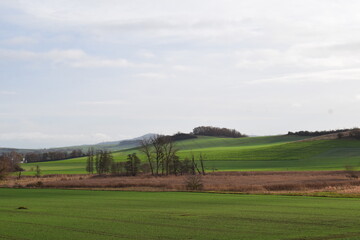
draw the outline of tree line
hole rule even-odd
[[[193,129],[192,134],[197,135],[208,136],[227,137],[236,138],[247,137],[247,135],[243,134],[242,134],[238,131],[234,129],[223,128],[208,126],[201,126]]]
[[[85,156],[85,155],[81,149],[75,149],[70,152],[66,151],[58,151],[38,152],[32,152],[24,154],[25,162],[28,162],[26,163],[36,162],[51,161],[68,159],[72,158],[81,157]]]
[[[315,131],[303,131],[293,132],[289,131],[287,135],[294,136],[314,136],[312,137],[326,135],[330,134],[339,133],[350,131],[353,131],[357,129],[355,128],[351,129],[341,129],[333,130]]]
[[[181,160],[177,153],[179,149],[175,146],[171,136],[155,135],[153,137],[141,140],[141,145],[139,150],[143,155],[145,159],[143,163],[136,153],[129,154],[125,162],[115,162],[111,152],[99,150],[95,152],[93,148],[90,148],[87,154],[86,171],[89,173],[105,174],[109,173],[117,175],[127,175],[134,176],[140,173],[150,173],[154,176],[173,175],[196,174],[201,174],[205,175],[205,168],[204,164],[205,156],[201,154],[197,155],[193,154],[188,158]]]
[[[141,164],[140,160],[135,153],[128,155],[126,162],[118,162],[114,161],[113,154],[109,151],[103,150],[99,150],[95,152],[93,148],[90,148],[87,154],[86,170],[90,175],[95,173],[100,174],[106,174],[110,173],[114,175],[133,175],[133,176],[137,175],[140,171],[144,172],[148,172],[146,164]]]

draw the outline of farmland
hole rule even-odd
[[[206,159],[205,164],[208,171],[283,171],[326,170],[342,170],[346,166],[358,167],[360,163],[360,141],[348,139],[334,140],[298,141],[304,139],[304,137],[288,136],[270,136],[267,137],[233,138],[201,137],[177,142],[177,146],[180,150],[178,155],[182,158],[188,157],[192,154],[196,155],[200,153],[206,155]],[[85,173],[85,164],[86,158],[78,158],[58,161],[24,164],[24,168],[28,170],[25,174],[29,175],[33,174],[32,168],[36,165],[40,166],[43,174],[78,174]],[[145,161],[145,158],[139,153],[137,149],[131,149],[113,153],[116,161],[125,161],[127,154],[135,152]]]
[[[0,189],[0,239],[7,239],[145,239],[285,239],[359,239],[360,233],[358,226],[360,215],[360,199],[335,198],[293,197],[289,196],[221,194],[172,192],[131,192],[29,189]],[[22,206],[28,209],[17,209]]]

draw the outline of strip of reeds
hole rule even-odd
[[[228,191],[250,193],[292,192],[327,191],[345,191],[352,192],[348,189],[358,189],[353,193],[360,193],[360,181],[355,178],[349,178],[348,171],[329,171],[325,172],[221,172],[208,174],[201,177],[202,191]],[[12,177],[0,183],[1,187],[56,188],[112,189],[125,190],[133,190],[146,191],[150,190],[163,191],[183,191],[188,189],[188,176],[166,176],[154,177],[149,175],[129,176],[117,176],[105,175],[101,176],[95,175],[47,175],[39,178],[26,176],[19,179]]]

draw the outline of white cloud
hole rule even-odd
[[[18,92],[12,91],[8,91],[0,90],[0,95],[16,95],[17,93]]]
[[[130,67],[134,65],[128,61],[124,59],[113,59],[115,60],[106,59],[88,58],[88,59],[74,62],[70,64],[71,66],[79,68],[83,68],[102,67],[119,67],[121,68],[126,67]]]
[[[1,43],[9,45],[26,45],[38,43],[38,39],[37,41],[35,38],[27,36],[19,36],[10,38],[0,41],[0,43]]]
[[[357,28],[360,24],[360,2],[356,0],[307,0],[299,1],[277,0],[221,0],[151,0],[134,0],[130,1],[110,0],[51,0],[1,0],[0,5],[0,20],[3,25],[0,43],[1,87],[3,92],[17,90],[16,100],[1,95],[5,100],[0,104],[2,116],[7,115],[0,119],[0,132],[12,131],[22,131],[43,140],[46,145],[50,140],[40,133],[59,127],[60,132],[79,133],[80,137],[59,137],[58,139],[80,143],[96,137],[92,133],[100,133],[97,138],[106,140],[119,134],[136,135],[157,129],[164,132],[191,128],[199,124],[214,124],[237,127],[240,131],[267,134],[286,132],[292,128],[321,129],[351,126],[360,116],[356,110],[360,75],[360,33]],[[33,121],[35,126],[22,124],[19,119]],[[335,109],[330,119],[328,109]],[[119,105],[122,111],[114,111]],[[53,139],[51,144],[60,141]]]
[[[192,71],[193,69],[192,67],[183,65],[175,65],[171,67],[173,68],[172,69],[177,71],[188,72]]]
[[[71,144],[92,144],[101,142],[106,141],[111,141],[116,140],[109,135],[102,133],[76,134],[62,134],[54,133],[32,132],[9,132],[7,133],[0,133],[0,142],[12,141],[17,142],[23,142],[21,143],[31,142],[31,144],[36,144],[46,141],[48,144],[53,145],[50,147],[60,147],[55,142],[60,142],[65,143],[67,142]],[[33,148],[36,145],[32,145]],[[118,140],[120,139],[115,139]]]
[[[157,79],[164,79],[169,78],[169,75],[162,73],[146,72],[148,73],[140,73],[135,75],[135,76],[140,78]]]
[[[112,105],[122,105],[126,104],[126,102],[117,100],[110,100],[108,101],[87,101],[79,102],[80,105],[86,105],[95,106]]]
[[[92,134],[92,139],[93,139],[97,142],[112,141],[115,139],[108,135],[103,133],[94,133],[96,134]],[[121,139],[116,139],[116,140],[120,140]]]
[[[156,57],[156,55],[152,52],[148,50],[139,50],[137,54],[142,57],[148,59],[152,59]]]
[[[295,108],[301,108],[303,105],[300,103],[293,103],[291,106]]]
[[[35,60],[42,61],[50,61],[57,64],[62,64],[76,68],[100,68],[104,67],[117,68],[123,68],[130,67],[134,66],[134,64],[125,59],[108,59],[89,55],[82,50],[78,49],[74,49],[60,50],[57,49],[45,52],[36,52],[30,51],[14,50],[0,49],[0,58],[10,60],[31,61]]]
[[[84,139],[85,137],[84,135],[72,134],[48,134],[40,132],[26,132],[18,133],[14,132],[16,133],[0,133],[0,138],[2,141],[7,140],[69,140],[80,139]]]
[[[355,69],[329,70],[316,72],[304,73],[300,73],[290,74],[282,76],[270,78],[266,78],[248,81],[246,82],[250,84],[275,83],[296,83],[309,82],[316,83],[314,82],[328,83],[332,82],[357,81],[360,79],[360,68]]]
[[[21,20],[22,24],[33,24],[52,29],[72,27],[80,27],[82,31],[88,31],[92,32],[95,28],[102,33],[107,32],[114,36],[114,32],[146,32],[147,38],[156,36],[160,37],[171,36],[186,39],[202,38],[202,40],[227,42],[248,40],[252,37],[264,38],[270,41],[289,42],[307,41],[316,38],[322,41],[324,36],[328,39],[336,39],[349,38],[349,27],[360,20],[357,12],[360,6],[359,1],[349,0],[345,3],[335,0],[319,0],[315,2],[308,0],[298,2],[282,0],[265,1],[261,0],[248,1],[228,0],[221,1],[217,0],[199,0],[195,1],[187,0],[179,1],[157,0],[152,1],[140,0],[126,1],[108,0],[99,2],[94,0],[80,1],[62,0],[60,1],[22,0],[12,4],[8,1],[11,6],[27,15],[28,21]],[[357,35],[356,31],[351,31],[352,36]],[[21,21],[12,18],[8,21]]]

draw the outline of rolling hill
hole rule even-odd
[[[201,137],[195,139],[185,140],[177,142],[177,146],[180,150],[178,153],[181,158],[189,157],[193,154],[197,155],[201,153],[206,156],[205,165],[208,171],[216,170],[219,171],[242,171],[263,170],[268,171],[272,170],[276,171],[289,170],[340,170],[345,168],[345,166],[360,166],[360,141],[351,139],[340,139],[308,141],[302,141],[307,137],[280,135],[278,136],[235,138]],[[44,174],[70,174],[85,173],[85,165],[86,157],[59,161],[47,162],[24,164],[24,168],[29,171],[24,174],[34,174],[31,170],[36,165],[40,166]],[[113,154],[116,161],[125,161],[127,154],[135,152],[144,162],[145,159],[136,148],[114,152]]]

